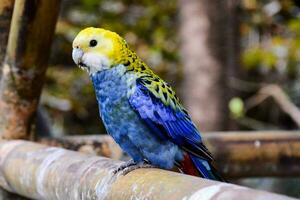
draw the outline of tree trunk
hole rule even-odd
[[[43,0],[19,0],[15,2],[6,55],[2,70],[2,75],[0,85],[0,137],[8,139],[23,138],[29,138],[32,124],[40,95],[47,66],[47,62],[58,13],[60,0],[53,0],[49,1]]]
[[[226,59],[227,35],[226,25],[228,22],[227,1],[212,0],[208,1],[202,0],[180,0],[179,5],[181,21],[180,31],[182,40],[181,45],[184,78],[182,88],[184,96],[183,100],[193,119],[202,131],[209,131],[224,130],[228,114],[227,109],[227,102],[228,96],[226,96],[227,91],[225,75],[228,62]]]

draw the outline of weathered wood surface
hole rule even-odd
[[[259,177],[276,176],[281,177],[290,176],[300,176],[300,131],[257,131],[255,132],[224,132],[206,133],[202,134],[204,142],[207,146],[214,156],[219,168],[227,178],[254,177]],[[77,136],[47,139],[48,138],[41,139],[42,143],[49,145],[58,146],[77,151],[111,157],[115,159],[121,159],[123,155],[118,147],[109,135],[90,135],[88,136]]]
[[[288,200],[293,198],[247,188],[231,184],[217,182],[158,169],[150,168],[144,168],[133,170],[125,175],[122,171],[116,174],[112,172],[120,166],[121,161],[114,161],[106,158],[83,154],[76,152],[54,147],[49,147],[34,143],[18,140],[0,141],[0,185],[7,190],[30,198],[39,199],[70,199],[74,200],[81,199],[111,199],[115,200],[134,199],[151,199],[160,200],[170,199],[174,200],[179,199],[199,199],[246,200],[254,199],[267,200]]]
[[[5,61],[2,67],[2,73],[0,85],[0,138],[10,139],[29,138],[32,124],[36,110],[44,79],[51,44],[59,9],[60,0],[53,0],[49,1],[43,0],[19,0],[15,2],[10,30],[6,52]]]

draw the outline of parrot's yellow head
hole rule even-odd
[[[73,42],[73,48],[72,57],[75,63],[80,67],[86,70],[91,74],[95,73],[95,72],[110,68],[114,65],[121,62],[123,58],[129,50],[126,41],[116,33],[104,29],[98,28],[89,27],[79,32]]]

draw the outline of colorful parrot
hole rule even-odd
[[[210,179],[224,181],[212,164],[213,159],[207,148],[203,144],[200,134],[187,112],[180,103],[178,98],[172,88],[149,68],[129,47],[126,41],[116,33],[105,29],[89,27],[83,30],[77,35],[73,42],[73,49],[72,56],[75,63],[81,68],[87,71],[93,83],[99,107],[99,112],[105,127],[108,132],[126,153],[130,155],[136,164],[146,162],[163,169],[171,169],[176,167],[182,172],[191,175],[199,176]]]

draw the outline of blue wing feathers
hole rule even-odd
[[[192,155],[190,155],[190,157],[192,161],[196,167],[199,173],[205,178],[213,180],[217,180],[225,182],[227,182],[218,172],[214,167],[214,166],[210,164],[207,160],[204,160],[196,156]]]
[[[190,155],[191,158],[196,167],[203,177],[206,178],[215,180],[216,179],[211,172],[211,169],[207,161],[206,160],[202,160],[192,155]]]
[[[139,115],[148,126],[154,133],[158,138],[165,140],[167,139],[172,141],[182,148],[195,155],[208,160],[212,160],[212,157],[202,143],[200,134],[193,123],[188,115],[184,111],[179,108],[175,110],[170,106],[165,105],[159,98],[155,97],[147,87],[143,85],[142,81],[136,81],[136,89],[134,93],[129,97],[129,103],[132,107]]]
[[[167,140],[167,136],[164,134],[163,127],[160,125],[156,124],[152,121],[148,119],[145,119],[144,122],[149,126],[152,131],[156,133],[158,137],[162,140]]]

